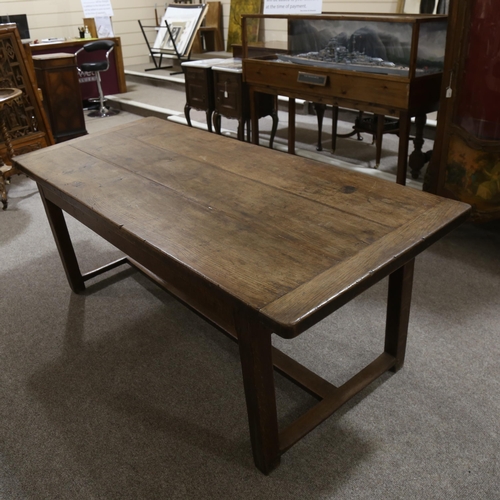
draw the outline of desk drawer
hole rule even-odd
[[[340,101],[361,102],[403,110],[408,109],[409,103],[409,82],[405,80],[363,73],[349,72],[343,72],[317,67],[298,65],[265,60],[247,59],[243,61],[245,78],[246,83],[250,85],[266,86],[277,91],[294,93],[315,100],[336,98]],[[315,85],[298,81],[299,72],[321,77],[326,76],[325,86]]]

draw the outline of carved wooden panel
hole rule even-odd
[[[22,92],[22,96],[4,109],[4,119],[11,138],[14,151],[16,155],[50,145],[54,143],[50,127],[41,102],[33,77],[33,70],[28,66],[28,62],[15,24],[0,24],[0,88],[19,88]],[[6,161],[6,150],[5,145],[0,138],[0,156]]]

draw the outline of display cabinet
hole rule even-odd
[[[427,158],[422,150],[425,115],[438,109],[444,57],[447,22],[447,16],[411,15],[326,14],[318,16],[289,16],[245,15],[242,20],[242,47],[244,79],[250,90],[250,98],[254,100],[256,91],[289,96],[292,112],[295,98],[397,117],[400,121],[400,137],[397,181],[405,184],[410,123],[411,117],[418,117],[415,145],[410,161],[413,177],[417,177]],[[260,38],[258,42],[248,42],[247,27],[254,18],[260,19]],[[289,124],[289,151],[294,152],[294,122]],[[264,55],[253,57],[260,50]],[[259,141],[256,133],[253,140]]]
[[[450,31],[448,35],[442,95],[442,106],[439,112],[436,136],[436,145],[423,189],[439,195],[457,199],[471,204],[473,208],[471,218],[476,221],[483,222],[500,219],[500,17],[498,13],[498,3],[491,0],[464,0],[450,4]]]

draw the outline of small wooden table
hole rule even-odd
[[[85,281],[124,262],[131,263],[217,327],[238,339],[254,460],[258,468],[266,474],[277,466],[284,452],[385,371],[401,369],[404,360],[415,256],[466,219],[470,206],[368,176],[297,157],[288,157],[285,168],[282,153],[153,118],[148,118],[93,136],[86,136],[14,159],[17,167],[36,180],[71,288],[77,293],[85,289]],[[337,388],[271,346],[272,333],[287,339],[295,337],[389,274],[389,284],[385,346],[382,354],[342,386]],[[127,254],[125,258],[82,276],[62,213],[63,209]],[[273,366],[318,398],[320,402],[287,428],[278,430]]]

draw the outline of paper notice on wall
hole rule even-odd
[[[103,38],[114,37],[111,19],[110,17],[97,17],[93,20],[95,20],[95,24],[98,38]]]
[[[264,0],[263,14],[289,15],[310,14],[321,14],[322,10],[322,0]]]
[[[85,18],[89,18],[104,17],[108,16],[109,17],[113,16],[113,11],[111,3],[111,0],[81,0]]]

